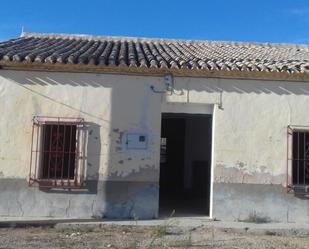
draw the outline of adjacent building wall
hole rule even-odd
[[[161,111],[175,108],[180,112],[197,112],[215,106],[213,157],[213,217],[224,220],[249,220],[255,217],[266,221],[309,222],[309,202],[295,197],[285,191],[287,145],[286,140],[286,129],[288,124],[309,125],[309,116],[307,112],[309,105],[309,84],[305,82],[292,82],[176,77],[174,81],[174,93],[162,94],[151,92],[151,84],[158,90],[164,90],[163,77],[114,75],[100,74],[8,71],[0,70],[0,109],[2,116],[0,120],[0,216],[25,216],[78,217],[82,218],[97,217],[117,217],[154,218],[158,216],[159,151]],[[84,117],[88,125],[89,135],[87,143],[87,190],[68,191],[64,190],[43,191],[34,187],[28,187],[27,182],[29,171],[32,119],[33,115],[79,117]],[[127,132],[147,133],[149,137],[148,149],[144,150],[127,150],[124,137]]]

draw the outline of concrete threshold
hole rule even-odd
[[[0,228],[17,227],[32,227],[30,226],[42,227],[46,226],[61,230],[69,229],[76,230],[89,230],[98,229],[104,226],[167,226],[171,228],[178,228],[184,230],[192,231],[200,228],[204,228],[212,230],[218,230],[235,233],[261,235],[293,236],[301,237],[305,237],[309,236],[309,223],[263,223],[259,224],[255,223],[214,221],[206,217],[176,217],[160,219],[146,220],[122,220],[100,219],[65,219],[43,218],[24,218],[0,217]]]

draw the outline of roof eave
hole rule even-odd
[[[112,66],[114,65],[107,66],[76,64],[65,64],[57,63],[53,64],[43,63],[36,63],[4,61],[0,61],[0,68],[6,70],[18,70],[37,71],[60,72],[94,73],[98,74],[103,73],[133,75],[141,75],[160,76],[168,74],[181,77],[196,77],[219,78],[249,79],[291,81],[309,81],[309,71],[299,72],[294,73],[284,72],[253,71],[225,70],[190,69],[186,68],[179,69],[169,68],[157,68],[139,67],[117,66]]]

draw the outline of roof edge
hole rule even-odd
[[[199,77],[214,78],[237,79],[257,80],[280,81],[309,81],[309,71],[300,73],[274,72],[265,72],[257,71],[253,72],[243,71],[211,70],[187,69],[180,70],[174,69],[150,68],[107,66],[101,67],[89,65],[80,65],[76,64],[70,65],[64,64],[41,64],[25,63],[3,62],[0,61],[0,70],[13,70],[36,71],[55,72],[78,73],[91,73],[102,74],[106,73],[115,74],[131,75],[154,76],[163,76],[167,74],[171,74],[175,76],[184,77]]]

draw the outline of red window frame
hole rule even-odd
[[[85,131],[85,122],[83,118],[56,117],[40,116],[34,116],[33,120],[31,144],[30,169],[29,176],[29,186],[38,186],[41,188],[80,188],[83,184],[84,177]]]

